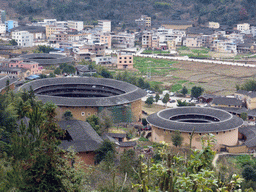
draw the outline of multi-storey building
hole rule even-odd
[[[0,23],[3,23],[4,25],[6,18],[6,14],[5,10],[0,10],[0,16],[1,20],[0,18]]]
[[[9,20],[7,21],[5,21],[6,29],[7,32],[10,32],[10,30],[16,27],[18,27],[18,22],[17,21]]]
[[[242,24],[237,24],[237,30],[242,31],[250,30],[250,24],[248,23],[244,23]]]
[[[57,27],[53,25],[46,25],[46,38],[49,39],[51,35],[57,32],[62,32],[66,30],[68,28],[58,27]]]
[[[103,33],[107,32],[111,32],[111,21],[107,20],[98,20],[98,26],[96,27],[100,28],[100,29]]]
[[[145,32],[144,34],[143,32],[142,39],[142,48],[151,48],[152,46],[152,33],[150,32]]]
[[[30,74],[28,75],[37,74],[41,74],[42,72],[42,67],[39,67],[39,63],[32,61],[27,61],[16,59],[12,59],[11,61],[10,59],[9,66],[7,67],[14,68],[19,68],[26,69],[30,71]]]
[[[26,47],[32,47],[33,45],[34,38],[33,34],[28,32],[29,31],[13,31],[12,34],[12,39],[13,39],[17,42],[19,46]]]
[[[126,33],[118,33],[117,35],[113,35],[111,36],[112,46],[114,48],[120,48],[122,49],[134,47],[135,37],[135,35],[134,34]]]
[[[74,29],[78,31],[84,30],[83,29],[83,21],[73,21],[69,20],[68,22],[67,20],[67,27],[71,28],[69,29]]]
[[[52,33],[49,40],[52,41],[60,42],[63,41],[68,41],[68,34],[65,32],[57,32],[53,34]]]
[[[101,44],[105,44],[107,49],[110,49],[111,47],[111,35],[109,34],[104,34],[100,35],[100,42]]]
[[[139,26],[147,27],[151,27],[151,17],[149,17],[146,15],[141,15],[141,18],[135,20],[135,23]]]
[[[220,26],[221,25],[217,22],[209,22],[208,25],[209,28],[213,28],[218,29]]]
[[[0,36],[4,36],[6,33],[6,28],[5,24],[0,24]]]
[[[114,57],[108,56],[104,56],[106,57],[96,57],[95,60],[96,65],[100,65],[109,66],[116,65],[117,59]]]
[[[124,53],[120,52],[119,54],[118,52],[117,59],[117,69],[133,69],[133,55],[129,53]]]
[[[202,45],[202,38],[200,37],[186,37],[183,42],[183,45],[189,47],[193,48],[194,47],[201,47]]]

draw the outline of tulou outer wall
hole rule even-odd
[[[224,145],[233,146],[237,145],[238,141],[238,128],[229,131],[225,131],[217,132],[212,133],[215,137],[216,142],[214,146],[215,151],[220,151],[221,146]],[[156,142],[159,143],[164,141],[164,142],[169,144],[172,145],[171,136],[174,132],[174,131],[167,130],[152,126],[152,136],[151,138],[152,142]],[[201,137],[209,133],[201,133],[203,134],[198,133],[194,133],[192,141],[192,148],[201,149],[202,149],[201,141]],[[181,132],[181,134],[183,138],[182,146],[189,146],[190,142],[190,133],[185,132]]]
[[[99,111],[98,107],[87,107],[83,106],[79,107],[59,106],[58,106],[56,110],[57,115],[57,119],[62,119],[65,112],[68,110],[73,114],[73,118],[78,120],[85,121],[86,121],[87,117],[88,117],[91,115],[96,115],[100,112]],[[139,121],[140,118],[141,120],[142,110],[142,102],[140,98],[139,100],[131,102],[131,109],[133,116],[133,121]]]

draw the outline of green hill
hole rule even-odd
[[[209,21],[217,21],[223,24],[233,25],[239,22],[254,21],[255,16],[256,0],[0,0],[0,6],[2,9],[6,9],[7,13],[11,18],[15,17],[21,19],[28,18],[26,19],[35,20],[45,18],[56,18],[59,20],[66,20],[70,19],[75,20],[82,20],[88,22],[88,23],[99,19],[108,19],[112,21],[115,26],[121,23],[127,26],[135,26],[134,19],[138,18],[143,14],[151,16],[153,23],[158,24],[165,20],[191,20],[196,22],[194,23],[203,23]]]

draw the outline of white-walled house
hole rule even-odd
[[[32,47],[33,45],[34,40],[34,36],[33,34],[28,32],[29,31],[13,31],[12,34],[12,39],[14,39],[18,44],[18,46],[25,47]]]

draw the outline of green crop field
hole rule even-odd
[[[172,61],[160,59],[146,58],[138,57],[134,57],[134,67],[140,71],[142,73],[140,74],[146,75],[148,70],[151,69],[151,74],[152,76],[156,75],[157,76],[162,75],[166,75],[171,71],[175,71],[180,69],[172,67],[172,64],[176,63],[176,61]]]

